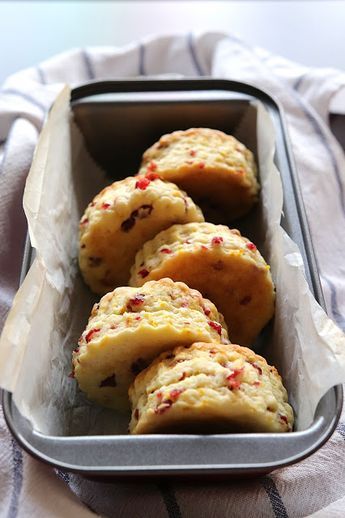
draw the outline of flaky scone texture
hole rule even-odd
[[[131,177],[115,182],[101,191],[88,206],[80,222],[79,257],[80,269],[85,281],[96,294],[103,294],[110,291],[118,286],[127,284],[131,265],[133,264],[135,255],[145,241],[152,238],[160,231],[167,228],[173,224],[205,220],[200,210],[189,197],[174,184],[160,180],[155,173],[149,173],[145,176]]]
[[[236,219],[246,214],[257,200],[259,188],[257,177],[257,170],[252,152],[248,149],[234,137],[218,130],[206,128],[192,128],[182,131],[177,131],[163,136],[151,147],[144,153],[140,173],[142,174],[153,169],[162,178],[175,183],[184,190],[199,204],[206,214],[214,215],[219,220],[225,217],[227,221]]]
[[[224,317],[229,329],[229,335],[231,342],[243,345],[251,345],[262,329],[272,317],[274,312],[275,291],[269,267],[255,245],[235,229],[231,230],[227,226],[208,223],[190,223],[183,225],[175,225],[160,233],[152,240],[145,243],[141,250],[137,253],[131,273],[130,284],[139,287],[144,281],[168,277],[176,281],[181,281],[198,290],[215,304]]]
[[[152,281],[139,288],[121,287],[107,294],[94,306],[86,328],[79,339],[78,346],[73,353],[73,371],[81,389],[89,399],[105,406],[124,410],[128,408],[128,387],[136,375],[152,361],[161,352],[172,348],[179,344],[189,345],[198,340],[222,342],[228,342],[227,330],[223,318],[212,303],[202,297],[200,293],[189,288],[184,283],[174,282],[170,279],[163,279],[158,281]]]
[[[275,367],[269,366],[265,359],[247,348],[232,344],[206,343],[195,343],[189,347],[179,346],[172,351],[163,353],[146,369],[137,376],[129,391],[132,408],[130,430],[131,434],[172,433],[283,432],[291,431],[293,426],[293,412],[287,398],[287,392]]]

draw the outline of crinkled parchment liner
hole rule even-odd
[[[78,435],[112,433],[127,433],[128,416],[92,405],[80,392],[75,381],[68,377],[71,367],[71,353],[86,323],[94,298],[81,280],[77,266],[77,240],[79,219],[86,205],[105,184],[104,174],[89,157],[80,134],[72,120],[69,106],[70,90],[66,87],[57,99],[41,135],[27,182],[24,201],[32,246],[36,249],[36,257],[27,276],[16,297],[0,339],[0,382],[2,387],[12,392],[15,403],[23,415],[29,419],[37,430],[50,435]],[[314,300],[304,279],[302,258],[296,246],[280,226],[283,197],[280,176],[273,162],[274,150],[274,130],[269,116],[260,103],[254,103],[248,109],[234,134],[257,154],[260,172],[261,200],[253,215],[249,219],[248,235],[259,245],[270,265],[277,288],[276,313],[270,333],[266,333],[267,341],[262,350],[270,362],[274,362],[282,375],[297,416],[297,429],[304,429],[310,425],[318,401],[331,386],[345,381],[345,337]]]

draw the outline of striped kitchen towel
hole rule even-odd
[[[265,50],[251,47],[234,36],[216,33],[208,33],[197,36],[187,35],[156,37],[123,48],[103,47],[76,50],[59,55],[37,66],[18,73],[8,78],[0,91],[0,313],[1,328],[17,288],[26,228],[21,202],[25,179],[28,172],[37,138],[45,116],[58,92],[66,82],[74,86],[93,80],[172,74],[191,76],[214,76],[248,82],[266,90],[280,101],[285,110],[293,150],[329,314],[345,331],[345,241],[344,236],[345,214],[345,163],[343,151],[328,127],[330,105],[345,87],[345,74],[333,69],[310,69],[271,54]],[[182,482],[146,482],[135,484],[130,482],[103,484],[53,470],[26,455],[10,436],[0,413],[0,517],[85,517],[99,515],[109,517],[176,517],[192,518],[251,517],[345,517],[345,416],[329,442],[312,456],[294,466],[278,470],[268,476],[248,481],[201,482],[197,484]]]

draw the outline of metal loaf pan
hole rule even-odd
[[[213,127],[230,133],[252,100],[260,100],[271,115],[276,134],[276,164],[281,173],[284,191],[284,206],[283,227],[298,245],[303,256],[308,283],[318,302],[325,307],[314,256],[281,108],[268,94],[250,85],[232,81],[209,79],[183,80],[147,80],[113,81],[88,84],[72,90],[71,106],[75,120],[83,134],[90,154],[108,173],[121,171],[121,177],[133,174],[137,169],[142,152],[164,133],[194,126]],[[131,436],[125,435],[69,436],[48,436],[35,431],[17,410],[9,392],[4,392],[4,412],[9,428],[21,446],[37,458],[59,468],[92,477],[167,476],[237,476],[262,474],[303,459],[319,448],[332,434],[339,418],[342,404],[342,388],[338,386],[328,391],[318,405],[313,423],[308,429],[285,434],[164,435]],[[32,249],[28,244],[23,265],[23,276],[27,272],[31,261]]]

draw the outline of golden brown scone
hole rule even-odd
[[[179,344],[189,345],[197,340],[223,342],[228,342],[227,330],[222,317],[212,303],[202,297],[200,293],[189,288],[183,283],[176,283],[169,279],[149,282],[140,288],[121,287],[106,295],[94,306],[87,326],[78,343],[78,347],[73,353],[73,370],[80,387],[90,399],[102,405],[125,410],[128,406],[128,388],[137,373],[150,363],[158,354]]]
[[[131,273],[130,285],[139,286],[145,281],[167,277],[177,281],[181,281],[198,290],[213,302],[222,313],[229,328],[229,335],[231,342],[249,346],[273,315],[274,307],[275,293],[269,267],[253,243],[240,235],[239,231],[230,229],[226,226],[207,223],[190,223],[183,225],[175,225],[160,233],[152,240],[147,242],[137,254]]]
[[[204,220],[202,213],[192,200],[174,184],[161,181],[154,172],[143,177],[131,177],[115,182],[100,192],[88,206],[80,222],[79,265],[85,281],[95,293],[102,294],[110,291],[120,285],[126,285],[128,281],[130,268],[134,261],[135,255],[145,241],[152,238],[160,231],[167,228],[173,224]]]
[[[144,153],[140,173],[154,170],[161,178],[175,183],[189,194],[201,207],[206,213],[213,214],[219,223],[220,218],[230,221],[246,214],[257,200],[259,188],[257,177],[257,171],[252,152],[235,138],[218,130],[206,128],[191,128],[184,131],[175,131],[164,136]]]
[[[130,433],[135,434],[162,433],[288,432],[293,428],[293,411],[287,401],[287,393],[280,376],[275,368],[268,365],[265,359],[246,348],[232,344],[196,343],[189,347],[179,346],[172,351],[161,354],[149,367],[139,374],[129,389],[129,395],[132,406],[132,416],[130,424]]]

